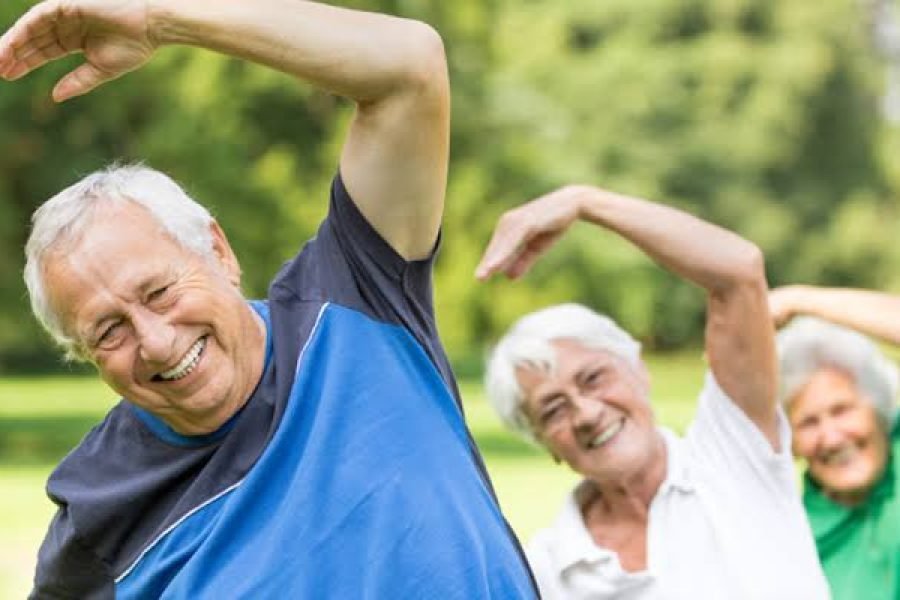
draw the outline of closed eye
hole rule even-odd
[[[600,368],[596,368],[589,371],[581,377],[581,386],[586,389],[593,389],[602,381],[605,371]]]
[[[152,302],[159,299],[163,297],[170,288],[171,286],[168,285],[155,289],[148,294],[147,299],[148,302]]]
[[[562,412],[565,405],[565,401],[560,395],[549,399],[543,403],[539,415],[541,422],[545,423],[551,420]]]
[[[114,338],[118,330],[122,325],[121,321],[114,321],[104,329],[97,339],[96,344],[97,346],[101,346],[105,343],[111,342]]]

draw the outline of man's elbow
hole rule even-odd
[[[729,276],[720,292],[748,291],[766,296],[768,292],[768,286],[765,268],[765,258],[761,249],[754,243],[744,240],[740,247],[729,256]]]
[[[407,67],[405,71],[404,83],[406,88],[429,103],[442,107],[449,105],[450,92],[447,59],[443,41],[439,33],[432,27],[424,22],[410,21],[408,34],[405,38],[406,44]]]

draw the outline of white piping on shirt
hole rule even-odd
[[[245,478],[237,482],[190,510],[156,537],[119,576],[115,578],[115,583],[118,584],[133,571],[143,558],[171,532],[188,518],[213,502],[237,488],[244,482]],[[325,309],[331,304],[327,302],[321,306],[314,325],[302,349],[299,354],[297,364],[298,370],[310,342],[315,336]]]

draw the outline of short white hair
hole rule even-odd
[[[898,369],[895,363],[885,356],[871,339],[853,330],[813,317],[798,317],[778,333],[777,342],[780,367],[779,399],[787,407],[815,373],[823,369],[835,369],[851,377],[858,389],[872,404],[888,431],[893,424],[897,414]]]
[[[64,330],[60,319],[51,306],[44,279],[44,261],[52,251],[65,250],[63,244],[76,244],[94,218],[102,218],[103,211],[112,205],[133,202],[146,208],[157,224],[181,246],[202,256],[210,258],[213,254],[213,241],[210,225],[214,220],[207,209],[189,197],[179,185],[163,173],[139,164],[122,166],[114,165],[90,174],[45,202],[32,214],[32,230],[26,245],[26,262],[24,277],[33,311],[38,320],[58,344],[65,350],[68,359],[82,359],[76,343]]]
[[[551,343],[556,340],[566,339],[575,341],[589,348],[603,350],[623,359],[636,368],[640,365],[640,343],[609,318],[579,304],[568,303],[548,307],[529,314],[519,319],[495,346],[488,360],[485,381],[486,393],[494,408],[506,426],[531,441],[535,441],[533,431],[523,410],[524,394],[516,376],[516,368],[536,369],[551,373],[556,367],[556,351]]]

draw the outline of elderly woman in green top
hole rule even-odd
[[[803,500],[811,523],[820,559],[836,600],[900,600],[900,466],[900,428],[897,417],[898,370],[862,332],[900,345],[900,296],[862,290],[790,286],[772,291],[769,301],[776,324],[783,324],[796,315],[803,315],[778,333],[778,346],[781,371],[781,395],[793,430],[793,452],[807,462]]]

